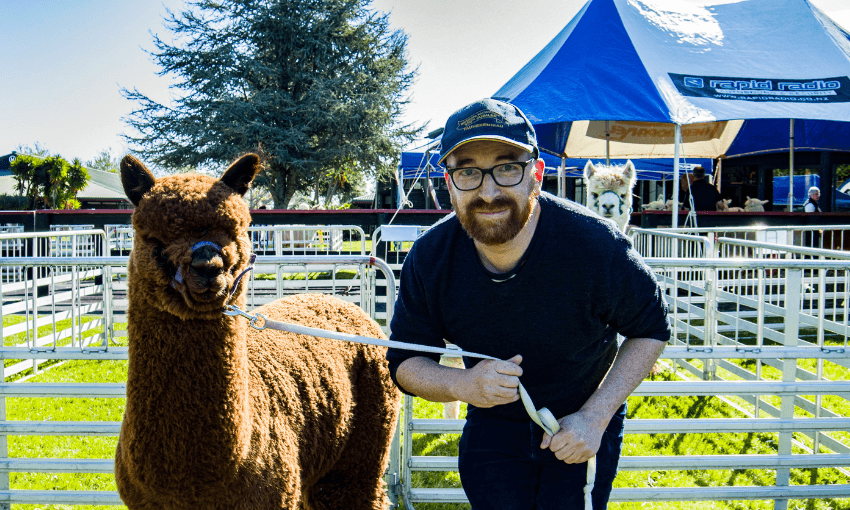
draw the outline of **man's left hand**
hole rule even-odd
[[[560,430],[555,434],[554,438],[545,432],[540,446],[542,450],[548,448],[554,452],[556,458],[570,464],[585,462],[594,456],[600,448],[602,435],[606,426],[601,427],[588,417],[579,412],[567,416],[559,420]]]

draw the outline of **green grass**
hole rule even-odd
[[[339,270],[334,273],[327,271],[300,272],[288,273],[282,273],[281,280],[301,281],[306,279],[313,280],[330,280],[335,277],[338,280],[354,279],[358,276],[358,272],[353,270]],[[275,281],[278,277],[274,274],[270,274],[264,273],[255,275],[255,280],[268,280]]]
[[[78,398],[7,398],[7,420],[54,421],[122,421],[126,400],[122,398],[97,399]],[[113,459],[118,437],[108,436],[8,436],[9,457],[42,458],[80,458]],[[80,383],[85,382],[120,383],[127,380],[127,361],[67,361],[30,378],[28,382]],[[113,474],[10,473],[10,487],[14,490],[94,490],[117,491]],[[96,509],[125,508],[121,506],[13,505],[14,510],[33,509]]]

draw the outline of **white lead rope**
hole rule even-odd
[[[296,324],[271,320],[259,313],[252,315],[242,310],[237,305],[226,304],[222,313],[229,316],[242,316],[248,318],[250,326],[258,330],[262,330],[267,328],[299,334],[368,345],[373,345],[400,349],[451,355],[455,357],[459,355],[482,359],[498,360],[498,358],[482,354],[469,352],[463,350],[442,348],[362,336],[347,333],[330,331]],[[560,430],[560,425],[551,412],[546,408],[536,409],[529,395],[523,385],[519,383],[518,390],[524,407],[530,418],[548,434],[552,437]],[[594,486],[596,471],[596,460],[595,456],[587,461],[587,482],[584,488],[585,510],[592,510],[591,492]]]

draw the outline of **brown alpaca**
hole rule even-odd
[[[126,409],[116,453],[115,470],[119,494],[129,509],[383,509],[388,505],[381,478],[389,459],[389,448],[398,413],[399,394],[392,383],[384,357],[385,349],[269,330],[255,331],[244,318],[223,316],[222,309],[237,276],[248,267],[252,245],[247,235],[251,215],[242,198],[260,167],[257,155],[249,154],[231,165],[220,180],[200,175],[178,175],[155,179],[142,163],[128,155],[121,163],[121,178],[128,197],[136,206],[132,219],[137,236],[129,263],[129,368]],[[383,336],[379,327],[357,306],[329,296],[310,294],[280,299],[257,310],[271,319],[366,336]],[[241,282],[231,302],[245,309],[245,286]]]

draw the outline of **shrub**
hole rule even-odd
[[[26,210],[30,209],[30,200],[27,196],[10,195],[2,194],[0,197],[0,210]]]

